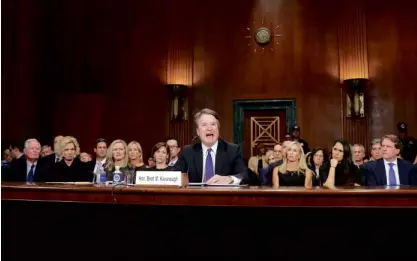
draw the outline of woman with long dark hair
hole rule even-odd
[[[327,178],[323,186],[333,187],[334,186],[349,186],[358,185],[362,183],[360,176],[359,168],[353,164],[352,157],[351,146],[347,141],[343,140],[336,140],[332,147],[330,165]]]

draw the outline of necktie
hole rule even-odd
[[[32,164],[29,172],[27,176],[27,182],[33,182],[34,176],[34,169],[35,165],[33,164]]]
[[[55,159],[55,163],[59,162],[60,160],[60,158],[56,157]]]
[[[207,181],[214,176],[213,162],[211,154],[212,149],[210,147],[207,151],[207,154],[205,166],[205,181]]]
[[[393,168],[394,164],[395,163],[388,163],[389,167],[390,167],[389,170],[389,184],[387,184],[391,186],[395,186],[397,185],[396,180],[395,172]]]

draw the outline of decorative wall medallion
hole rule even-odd
[[[278,38],[282,36],[282,35],[276,32],[280,27],[279,25],[274,27],[272,19],[270,22],[270,26],[266,26],[264,22],[264,18],[262,16],[261,21],[261,26],[260,26],[255,29],[251,29],[250,27],[246,28],[246,30],[251,34],[244,37],[250,41],[248,45],[249,49],[253,47],[253,51],[255,52],[259,51],[264,52],[268,45],[272,43],[279,44],[279,42]],[[274,49],[274,44],[271,44],[268,49],[272,52],[276,49]],[[256,44],[257,45],[252,45],[252,37]],[[250,32],[253,30],[254,30],[253,36]],[[254,26],[256,25],[256,21],[253,21]]]

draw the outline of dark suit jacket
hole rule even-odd
[[[231,144],[219,139],[216,155],[215,164],[215,174],[227,176],[228,175],[232,175],[237,178],[241,179],[241,183],[248,183],[248,177],[247,172],[240,149],[236,144]],[[202,182],[203,172],[203,152],[201,143],[197,143],[184,147],[174,167],[175,170],[178,170],[184,173],[188,173],[189,182],[196,183]]]
[[[369,161],[362,165],[362,170],[365,177],[365,184],[368,186],[386,186],[387,184],[386,172],[384,163],[384,159],[379,159],[375,161]],[[416,167],[412,164],[408,162],[401,159],[397,159],[400,184],[403,185],[417,185],[417,171]]]
[[[278,166],[279,166],[283,163],[283,159],[278,161],[270,164],[266,167],[261,169],[260,173],[259,174],[260,185],[271,186],[272,186],[272,177],[273,169]]]
[[[10,166],[10,171],[8,172],[6,176],[2,176],[2,181],[17,182],[26,182],[27,176],[27,164],[26,157],[20,157],[20,158],[12,162]],[[36,166],[34,174],[34,182],[42,182],[46,181],[48,170],[47,165],[43,159],[39,159],[36,164]]]

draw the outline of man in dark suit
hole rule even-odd
[[[383,158],[375,161],[370,161],[364,164],[362,170],[365,177],[365,184],[369,186],[388,186],[411,185],[417,185],[417,170],[412,164],[404,160],[398,158],[399,152],[400,154],[401,143],[400,139],[394,135],[386,135],[381,138],[382,154]]]
[[[248,178],[246,169],[240,148],[237,145],[228,143],[223,140],[219,139],[219,117],[217,113],[210,109],[203,109],[195,114],[194,119],[197,127],[196,131],[201,141],[184,148],[178,160],[175,165],[175,169],[179,170],[183,173],[187,173],[190,184],[191,183],[224,184],[238,184],[247,182]]]
[[[60,148],[60,141],[65,137],[61,135],[59,135],[54,138],[54,153],[44,157],[44,161],[51,167],[56,163],[60,162],[62,158]]]
[[[3,181],[22,182],[41,182],[46,181],[47,170],[43,160],[40,160],[40,154],[41,146],[39,142],[35,139],[29,139],[25,142],[25,146],[24,150],[26,157],[21,157],[14,162],[11,166],[10,172],[8,176],[3,178]]]

